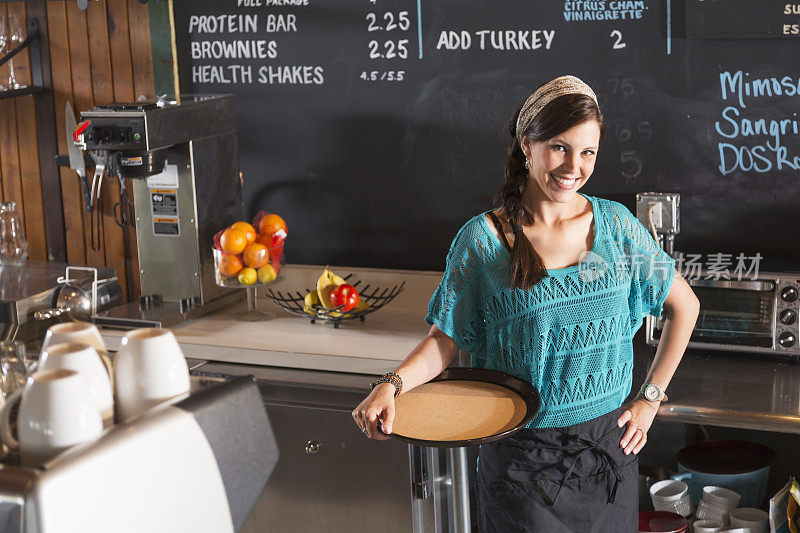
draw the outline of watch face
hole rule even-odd
[[[647,385],[644,391],[644,394],[647,399],[651,401],[656,401],[660,395],[658,389],[652,385]]]

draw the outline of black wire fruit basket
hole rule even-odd
[[[355,309],[345,312],[341,312],[342,306],[335,308],[328,308],[318,305],[310,306],[314,313],[308,312],[304,309],[305,297],[309,290],[303,293],[298,291],[289,291],[285,293],[269,289],[266,294],[278,305],[290,313],[299,316],[308,318],[312,325],[318,321],[326,323],[333,323],[334,328],[338,328],[340,323],[345,320],[358,319],[363,322],[367,315],[376,311],[390,302],[404,290],[405,281],[390,288],[386,287],[374,287],[370,284],[366,284],[362,287],[361,281],[353,278],[354,274],[350,273],[342,278],[348,283],[355,287],[359,294],[360,299],[368,304],[368,309],[364,310]]]

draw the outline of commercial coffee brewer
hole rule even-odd
[[[164,327],[229,304],[243,296],[239,292],[218,287],[215,282],[212,242],[215,233],[233,221],[242,218],[241,181],[238,165],[238,145],[235,102],[232,95],[193,95],[170,101],[160,100],[102,105],[81,113],[81,119],[73,134],[75,144],[90,153],[95,162],[95,174],[90,194],[84,182],[84,197],[98,196],[103,182],[119,181],[121,201],[114,214],[119,224],[128,224],[134,215],[130,212],[125,178],[132,178],[141,293],[141,299],[96,315],[91,319],[97,324],[119,328]]]

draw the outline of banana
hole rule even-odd
[[[319,299],[321,305],[326,308],[331,308],[333,307],[330,301],[330,293],[338,286],[347,282],[344,279],[334,273],[326,267],[317,282],[317,292]]]
[[[318,305],[328,309],[334,308],[330,300],[330,293],[337,287],[348,282],[345,279],[335,274],[326,266],[317,281],[316,291],[311,291],[304,297],[304,310],[310,314],[315,314],[312,305]],[[361,298],[353,312],[362,312],[369,309],[369,305]],[[344,314],[337,311],[331,311],[328,316],[338,317]]]
[[[316,315],[316,311],[313,306],[317,306],[320,304],[318,295],[316,291],[309,291],[304,298],[304,306],[303,308],[305,312],[312,315]]]

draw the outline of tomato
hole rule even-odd
[[[358,292],[352,285],[346,284],[342,284],[337,287],[331,292],[330,297],[331,304],[336,308],[343,306],[339,311],[348,312],[355,308],[359,302],[360,298]]]

